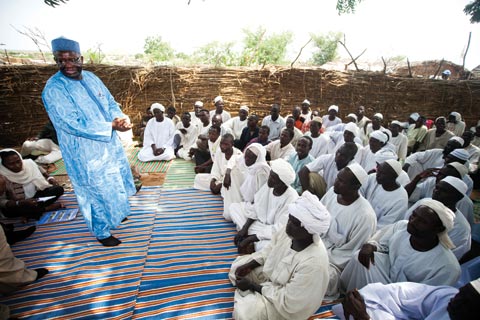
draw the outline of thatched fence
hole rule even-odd
[[[354,111],[358,105],[365,105],[367,116],[377,112],[383,113],[386,121],[397,119],[404,121],[411,112],[418,111],[429,118],[445,115],[452,111],[460,112],[469,126],[474,125],[480,117],[480,80],[473,81],[416,79],[393,77],[371,72],[354,72],[347,73],[317,69],[303,69],[275,68],[258,70],[245,68],[194,68],[160,67],[150,68],[95,65],[85,65],[85,69],[92,71],[101,78],[128,115],[136,123],[146,108],[154,102],[160,102],[166,106],[174,105],[179,113],[192,110],[195,100],[203,100],[207,109],[213,109],[212,99],[221,94],[225,99],[226,109],[236,115],[239,105],[247,104],[261,117],[267,114],[272,103],[281,103],[283,116],[290,113],[292,106],[300,104],[305,98],[310,100],[313,108],[325,113],[329,105],[334,104],[338,105],[342,116]],[[41,93],[48,78],[57,70],[55,66],[34,66],[0,66],[0,146],[18,146],[26,138],[36,134],[47,120],[47,115],[42,104]]]

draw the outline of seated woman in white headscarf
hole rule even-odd
[[[245,150],[243,155],[237,158],[237,162],[231,170],[228,168],[223,181],[223,186],[221,192],[224,202],[224,211],[223,216],[227,221],[231,221],[230,212],[229,208],[232,203],[248,202],[253,203],[255,195],[262,186],[267,182],[270,171],[270,167],[266,161],[266,151],[265,147],[258,143],[251,143]]]
[[[271,242],[262,250],[249,255],[240,256],[233,262],[229,275],[230,280],[237,288],[235,292],[233,315],[235,319],[306,319],[317,311],[321,305],[328,283],[328,256],[324,245],[320,238],[329,228],[330,215],[315,195],[305,191],[302,196],[288,206],[289,217],[287,225],[274,234]]]
[[[407,281],[435,285],[454,285],[458,279],[461,271],[459,263],[451,250],[454,246],[448,235],[454,224],[455,214],[440,202],[432,199],[423,199],[421,205],[416,208],[408,220],[402,220],[394,224],[379,230],[368,243],[364,244],[358,253],[354,254],[342,273],[341,278],[341,289],[345,292],[357,288],[361,288],[369,283],[380,282],[384,284]]]
[[[44,212],[61,208],[61,204],[55,202],[64,192],[63,187],[59,186],[55,179],[42,172],[36,163],[30,159],[23,160],[20,154],[16,151],[12,149],[4,149],[0,151],[0,173],[6,180],[6,197],[0,200],[0,207],[3,214],[8,217],[19,217],[39,219]]]
[[[298,193],[291,186],[295,178],[295,172],[289,163],[283,159],[277,159],[270,162],[271,169],[267,183],[255,194],[253,203],[249,202],[233,203],[230,207],[230,215],[239,232],[235,238],[235,242],[240,253],[251,253],[259,250],[269,243],[273,233],[284,227],[288,219],[288,205],[293,202],[298,198]]]

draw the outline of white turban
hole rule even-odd
[[[417,121],[420,116],[419,114],[415,112],[416,113],[412,113],[410,116],[410,117],[412,120]]]
[[[401,122],[397,120],[394,120],[390,123],[393,125],[397,125],[401,127],[404,127],[403,123],[401,123]]]
[[[469,157],[469,153],[464,149],[460,148],[456,148],[448,154],[458,159],[465,161],[467,161]]]
[[[295,202],[288,205],[289,214],[298,219],[303,227],[311,234],[319,237],[327,233],[330,225],[330,214],[323,204],[320,201],[316,195],[314,195],[308,191],[305,191]]]
[[[203,107],[204,103],[203,105],[203,102],[199,101],[196,101],[194,105],[195,106]]]
[[[400,162],[394,159],[390,159],[385,161],[395,172],[397,175],[398,177],[401,174],[402,170],[402,166]]]
[[[245,111],[249,112],[249,107],[245,105],[242,105],[242,107],[241,105],[239,109],[241,110],[245,110]]]
[[[447,166],[451,166],[452,167],[458,172],[462,179],[468,173],[468,169],[465,165],[458,162],[450,162],[452,163],[448,163]]]
[[[150,110],[153,114],[154,112],[154,110],[157,109],[163,112],[165,112],[165,108],[162,104],[158,103],[153,103],[150,108]]]
[[[356,123],[358,119],[356,114],[352,113],[349,114],[345,117],[350,118],[351,118],[355,120],[355,124]]]
[[[313,117],[311,121],[314,121],[319,123],[322,124],[322,118],[318,116],[314,117]]]
[[[305,104],[310,105],[311,104],[309,100],[305,99],[302,103],[302,105]]]
[[[450,115],[454,116],[456,120],[457,121],[461,121],[462,119],[461,114],[457,112],[451,112]]]
[[[456,136],[454,136],[448,140],[453,140],[458,141],[463,147],[464,143],[464,139],[460,137]]]
[[[418,206],[423,205],[428,207],[434,211],[437,215],[446,229],[438,234],[439,240],[442,245],[448,249],[452,249],[456,247],[452,242],[448,235],[448,231],[452,229],[454,225],[455,213],[444,205],[444,204],[436,200],[430,198],[426,198],[420,200],[417,202]]]
[[[214,98],[214,104],[215,104],[220,101],[224,101],[223,100],[222,96],[218,96]]]
[[[398,158],[397,154],[391,150],[383,148],[376,152],[374,155],[375,162],[380,164],[381,163],[385,162],[388,160],[397,160]]]
[[[380,130],[376,130],[371,133],[370,134],[370,138],[373,138],[383,143],[384,145],[388,140],[388,135],[384,133]]]
[[[383,120],[383,115],[381,113],[377,113],[372,117],[376,118],[380,118],[378,119]]]
[[[333,110],[335,110],[337,113],[339,111],[339,107],[336,105],[331,105],[328,109],[328,111]]]
[[[285,183],[288,187],[289,186],[295,181],[296,175],[295,171],[294,170],[290,164],[285,160],[281,158],[269,162],[272,171],[277,174],[278,174],[281,181]]]
[[[460,179],[452,176],[448,176],[441,180],[449,184],[462,194],[466,194],[466,192],[468,188],[466,184]]]
[[[348,131],[353,133],[355,137],[358,137],[358,128],[356,124],[352,122],[350,122],[346,124],[344,128],[344,131]]]
[[[368,177],[368,175],[366,171],[357,163],[353,163],[347,166],[350,170],[355,176],[362,186],[365,183]]]

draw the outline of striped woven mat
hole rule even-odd
[[[166,173],[172,161],[162,161],[142,162],[138,160],[138,154],[141,148],[135,147],[130,147],[125,151],[130,165],[133,166],[137,166],[140,172],[145,172]],[[54,163],[56,169],[49,174],[51,175],[63,175],[67,174],[65,166],[63,159],[60,159]]]
[[[138,194],[130,198],[132,210],[128,220],[112,233],[123,241],[120,246],[112,248],[103,247],[90,235],[80,213],[76,220],[38,226],[36,232],[29,238],[12,246],[15,255],[32,268],[46,267],[51,271],[47,276],[0,300],[10,307],[12,316],[30,319],[231,319],[234,289],[227,278],[229,268],[237,253],[232,241],[235,231],[233,224],[224,220],[222,215],[223,205],[221,198],[210,193],[192,189],[165,190],[159,187],[143,187]],[[67,192],[60,200],[69,208],[77,207],[74,195]],[[331,317],[331,304],[322,307],[315,318]]]
[[[179,158],[173,160],[171,165],[167,172],[164,184],[164,188],[167,189],[189,188],[193,187],[193,184],[195,176],[194,168],[195,164],[193,161],[187,161],[183,159],[177,159]]]

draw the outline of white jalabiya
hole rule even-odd
[[[175,134],[179,134],[181,138],[180,145],[182,146],[177,152],[178,156],[186,160],[191,160],[191,157],[189,155],[190,148],[194,146],[198,137],[199,132],[199,128],[196,123],[191,122],[188,128],[185,128],[181,121],[176,124],[176,129]],[[187,133],[182,133],[180,130],[185,129]]]
[[[309,153],[311,155],[315,158],[318,158],[319,156],[328,154],[329,148],[330,138],[325,134],[321,134],[317,137],[316,138],[312,137],[310,132],[307,132],[305,135],[310,137],[313,141],[312,148]]]
[[[255,269],[247,275],[250,280],[262,286],[262,293],[236,290],[234,300],[234,310],[233,315],[235,319],[277,320],[306,319],[314,313],[321,305],[328,283],[328,255],[322,242],[314,243],[301,251],[297,252],[291,248],[292,241],[285,232],[285,228],[281,228],[273,237],[271,243],[262,250],[249,255],[240,256],[233,263],[229,275],[231,282],[235,285],[235,272],[238,267],[252,260],[257,261],[261,266]]]
[[[291,143],[288,144],[282,148],[280,144],[280,140],[276,140],[269,143],[269,144],[265,146],[266,150],[270,153],[270,157],[272,161],[273,160],[281,158],[288,161],[291,155],[295,153],[295,149]]]
[[[228,121],[231,117],[230,113],[224,110],[223,110],[221,114],[222,119],[222,123],[224,123]],[[214,115],[216,115],[216,110],[214,109],[209,112],[210,122]]]
[[[399,133],[396,137],[391,137],[391,138],[389,142],[394,145],[396,150],[395,151],[398,156],[399,161],[403,164],[407,156],[408,138],[403,133]]]
[[[323,116],[322,117],[322,127],[326,129],[326,128],[337,125],[338,124],[342,123],[342,121],[339,117],[335,117],[334,120],[330,120],[329,117],[329,115],[325,115]]]
[[[321,175],[324,179],[327,185],[327,189],[331,188],[334,183],[339,171],[335,162],[335,154],[329,154],[327,155],[323,155],[319,157],[312,162],[306,165],[306,166],[310,172],[315,172]],[[352,161],[346,165],[353,163],[355,162]]]
[[[338,150],[342,146],[346,143],[343,136],[343,132],[329,132],[330,142],[329,140],[328,150],[328,154],[332,154],[335,155]],[[362,144],[361,143],[361,139],[355,136],[354,141],[354,142],[357,146],[357,151],[354,157],[355,162],[360,163],[361,163],[363,156],[363,152],[364,148]]]
[[[447,308],[449,301],[460,291],[456,288],[451,286],[433,286],[425,284],[410,282],[401,282],[397,283],[387,284],[375,283],[369,284],[361,289],[359,291],[364,300],[368,314],[371,320],[421,319],[428,320],[450,320]],[[336,316],[344,320],[343,308],[341,304],[336,304],[332,309]]]
[[[429,177],[422,182],[418,184],[409,198],[409,206],[411,206],[421,199],[426,198],[432,198],[433,190],[436,184],[436,177]],[[472,225],[474,221],[474,209],[473,202],[468,195],[464,195],[464,197],[456,204],[456,208],[460,210],[467,221]]]
[[[281,133],[281,129],[285,127],[285,120],[284,118],[280,116],[274,121],[271,119],[271,115],[267,115],[269,116],[264,117],[262,121],[262,125],[265,125],[269,127],[270,131],[268,139],[273,141],[279,139]]]
[[[200,173],[196,174],[194,181],[194,188],[206,191],[210,191],[210,183],[212,179],[216,179],[216,184],[222,183],[227,169],[232,169],[237,162],[237,158],[242,155],[241,151],[233,147],[233,153],[230,158],[231,159],[226,159],[225,155],[220,148],[217,148],[215,155],[211,158],[214,159],[211,171],[211,173]]]
[[[455,216],[453,229],[448,232],[449,237],[455,246],[455,248],[451,250],[459,261],[464,254],[470,250],[471,246],[471,229],[470,225],[460,210],[458,208],[455,212]],[[408,220],[410,216],[413,212],[422,202],[417,202],[407,210],[405,214],[403,219]]]
[[[354,251],[358,250],[374,233],[376,229],[376,215],[371,205],[361,194],[358,199],[348,206],[338,203],[336,195],[331,187],[321,200],[324,205],[331,214],[331,224],[327,233],[322,239],[327,249],[329,255],[330,267],[329,269],[330,277],[329,287],[327,293],[331,297],[335,297],[338,293],[338,282],[340,274],[350,259]]]
[[[377,165],[377,161],[379,158],[392,159],[396,159],[399,157],[395,154],[394,150],[390,149],[388,145],[386,145],[379,150],[375,153],[372,152],[369,145],[365,146],[363,152],[363,157],[361,163],[360,163],[366,172],[376,169]]]
[[[418,174],[424,171],[429,168],[434,168],[443,167],[444,163],[443,156],[443,149],[431,149],[426,151],[414,153],[407,157],[404,164],[409,164],[410,166],[407,172],[411,180]]]
[[[288,218],[288,205],[293,202],[299,197],[297,192],[293,188],[289,186],[285,192],[279,196],[273,195],[273,188],[269,188],[268,184],[264,184],[257,193],[254,198],[254,203],[247,202],[233,203],[230,207],[230,215],[238,230],[240,230],[249,218],[256,220],[249,228],[248,232],[249,236],[255,234],[260,241],[255,242],[255,251],[260,250],[268,244],[274,233],[286,225]]]
[[[270,171],[270,167],[265,160],[266,152],[265,148],[261,145],[257,143],[253,143],[245,150],[250,150],[255,153],[257,153],[257,161],[249,167],[246,167],[244,155],[237,158],[237,161],[231,171],[231,185],[228,190],[223,186],[221,191],[224,203],[224,209],[223,216],[227,221],[231,221],[230,212],[230,207],[231,203],[249,202],[253,203],[255,194],[267,182]]]
[[[164,117],[163,121],[159,122],[154,118],[150,119],[147,123],[144,133],[143,147],[138,154],[138,159],[143,162],[153,161],[170,160],[174,158],[173,139],[175,130],[175,126],[170,118]],[[151,144],[155,144],[156,148],[164,148],[164,152],[158,156],[154,156]]]
[[[408,195],[405,189],[400,185],[396,190],[390,191],[386,191],[383,186],[377,183],[376,178],[377,173],[369,174],[369,176],[366,183],[362,185],[360,192],[371,204],[377,216],[377,230],[385,226],[396,222],[403,219],[405,213],[408,208]]]
[[[233,135],[235,139],[240,139],[241,134],[243,129],[246,127],[248,123],[247,118],[245,120],[241,121],[239,117],[237,116],[230,119],[222,124],[222,127],[229,130],[228,131]]]
[[[61,159],[62,155],[59,146],[54,142],[51,139],[45,138],[44,139],[32,140],[26,140],[22,145],[21,151],[20,153],[24,156],[31,154],[34,152],[39,152],[43,154],[39,156],[34,161],[40,164],[48,164],[53,163]]]
[[[357,288],[361,288],[370,283],[380,282],[384,284],[390,283],[407,281],[427,284],[432,285],[454,285],[460,276],[461,271],[460,266],[454,254],[440,243],[430,250],[423,252],[415,250],[410,243],[410,235],[407,231],[408,220],[401,220],[394,224],[379,230],[369,242],[377,246],[377,250],[374,254],[375,265],[371,264],[368,270],[358,260],[358,252],[356,252],[342,273],[341,278],[341,284],[342,290],[347,291]]]

